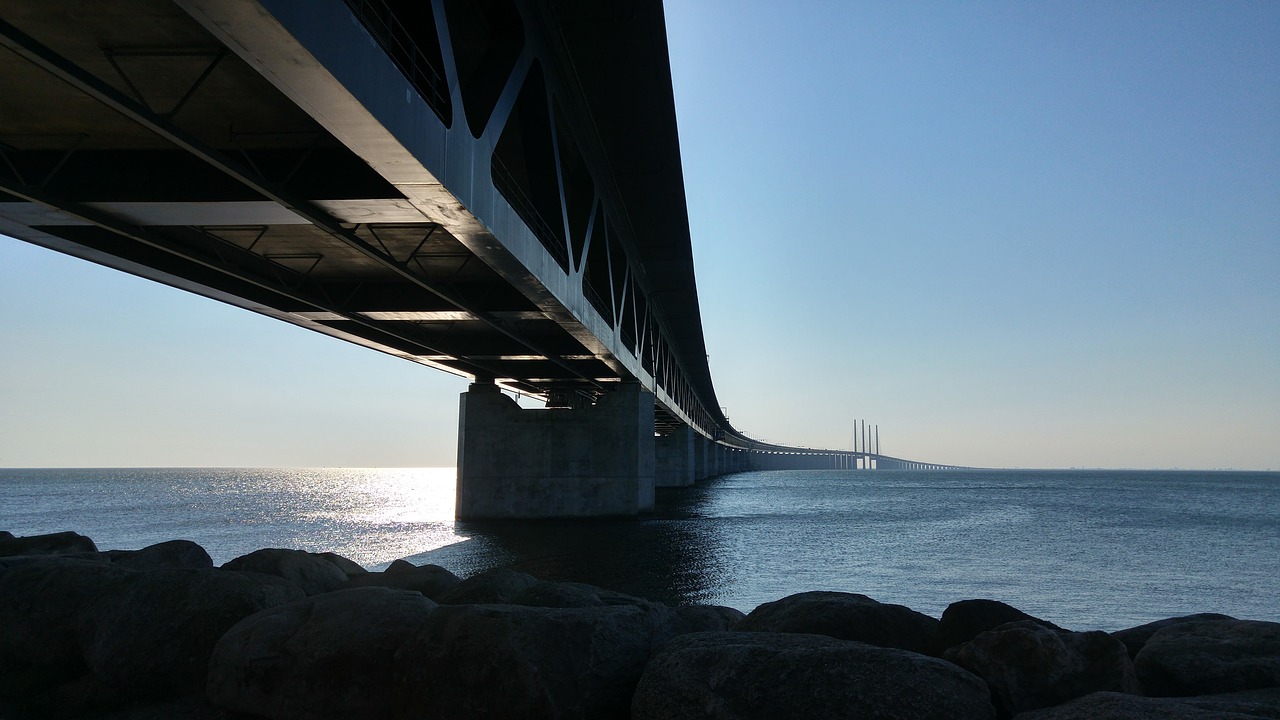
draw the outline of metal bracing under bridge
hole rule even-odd
[[[655,424],[660,433],[685,425],[729,448],[785,453],[800,450],[753,441],[734,429],[720,410],[707,364],[693,267],[661,3],[586,0],[114,0],[109,3],[50,3],[45,0],[0,0],[0,232],[255,311],[419,363],[505,386],[567,408],[590,404],[619,383],[638,382],[656,397]]]

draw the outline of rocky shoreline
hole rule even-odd
[[[550,582],[500,568],[462,580],[442,567],[397,561],[382,572],[370,572],[340,555],[283,549],[262,549],[217,566],[196,543],[178,539],[134,551],[100,551],[89,538],[71,532],[21,538],[0,531],[0,719],[57,718],[232,720],[338,718],[564,718],[637,720],[799,718],[1091,720],[1110,718],[1280,718],[1280,624],[1207,614],[1173,618],[1113,633],[1069,631],[994,600],[961,600],[949,606],[939,619],[849,592],[805,592],[762,605],[749,614],[716,606],[669,606],[583,584]]]

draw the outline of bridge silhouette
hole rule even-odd
[[[52,7],[42,0],[14,0],[0,22],[0,233],[219,300],[401,358],[474,379],[459,407],[459,517],[537,517],[632,514],[652,507],[654,486],[679,486],[725,472],[765,468],[948,467],[892,458],[867,449],[819,450],[761,442],[735,429],[724,415],[712,384],[698,303],[661,2],[600,3],[589,0],[129,0]],[[545,400],[546,409],[522,409],[503,389]]]

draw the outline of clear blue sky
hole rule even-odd
[[[929,461],[986,466],[1280,468],[1280,2],[795,3],[687,0],[667,3],[668,27],[702,313],[716,388],[735,426],[767,441],[848,448],[855,417],[878,423],[884,451]],[[159,465],[453,465],[460,379],[8,239],[0,239],[0,466]]]

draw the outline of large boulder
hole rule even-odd
[[[632,693],[648,658],[661,614],[631,605],[583,608],[548,608],[504,605],[440,605],[397,654],[398,717],[483,718],[541,718],[599,720],[627,717]]]
[[[660,605],[641,598],[583,583],[540,581],[513,595],[510,604],[538,607],[599,607],[625,605],[633,605],[652,610]]]
[[[1034,621],[1052,630],[1064,630],[1055,624],[1030,615],[1005,603],[987,599],[973,599],[955,602],[948,606],[942,614],[938,630],[938,649],[939,653],[951,647],[970,641],[979,634],[1008,623],[1026,620]]]
[[[1033,620],[1021,620],[980,634],[970,641],[948,649],[944,657],[984,679],[990,687],[998,709],[1005,715],[1056,705],[1096,691],[1110,691],[1136,694],[1140,692],[1134,669],[1124,645],[1109,634],[1100,631],[1076,633],[1052,630]]]
[[[807,634],[755,632],[712,632],[682,635],[666,643],[648,663],[636,691],[632,707],[632,720],[829,720],[855,718],[866,720],[991,720],[995,715],[986,685],[976,677],[945,661],[901,650]]]
[[[496,568],[478,574],[463,580],[460,584],[441,594],[436,600],[442,605],[479,604],[513,604],[513,600],[522,592],[542,582],[531,575],[503,568]]]
[[[383,572],[379,572],[350,575],[346,587],[392,587],[415,591],[429,598],[435,599],[462,582],[458,577],[443,567],[430,564],[418,567],[403,561],[396,561]]]
[[[299,587],[282,579],[259,574],[212,569],[198,570],[178,569],[137,573],[103,593],[95,602],[82,640],[86,664],[95,676],[124,699],[133,701],[176,697],[203,691],[212,649],[224,633],[242,619],[260,611],[304,598]]]
[[[315,554],[319,557],[329,562],[337,567],[350,577],[353,576],[367,574],[368,570],[354,561],[336,553],[326,551]]]
[[[90,538],[70,531],[55,533],[21,537],[0,538],[0,557],[28,555],[55,555],[85,553],[95,553],[99,550]]]
[[[107,563],[67,558],[48,557],[11,566],[0,577],[0,689],[0,699],[35,701],[65,684],[73,682],[89,673],[81,648],[82,629],[87,623],[89,611],[99,598],[136,573]]]
[[[1131,658],[1134,659],[1149,639],[1159,630],[1170,625],[1206,619],[1227,620],[1235,620],[1229,616],[1211,613],[1204,613],[1191,615],[1169,618],[1110,633],[1125,644]]]
[[[391,717],[393,701],[394,658],[401,643],[413,634],[437,605],[417,592],[393,588],[365,587],[322,594],[256,614],[235,625],[217,644],[208,672],[207,697],[216,706],[274,720],[366,717],[373,718]]]
[[[882,647],[929,653],[936,649],[938,620],[900,605],[882,604],[864,595],[840,592],[816,591],[796,594],[758,607],[750,613],[734,628],[739,631],[808,633],[824,635],[843,640],[854,640]]]
[[[1219,618],[1204,618],[1169,625],[1156,631],[1137,654],[1133,664],[1148,696],[1184,696],[1223,693],[1274,687],[1280,687],[1280,623]]]
[[[136,550],[113,550],[103,553],[111,562],[121,566],[139,570],[180,569],[190,569],[194,570],[209,569],[213,567],[212,559],[204,548],[192,541],[179,539],[155,544]]]
[[[1054,707],[1018,714],[1013,720],[1256,720],[1260,718],[1280,718],[1280,693],[1267,697],[1244,694],[1232,695],[1214,695],[1192,698],[1151,698],[1111,692],[1096,692]]]
[[[349,580],[348,575],[328,560],[318,555],[299,550],[289,549],[269,548],[255,551],[227,562],[221,567],[226,570],[263,573],[283,578],[297,585],[309,596],[341,589]]]

